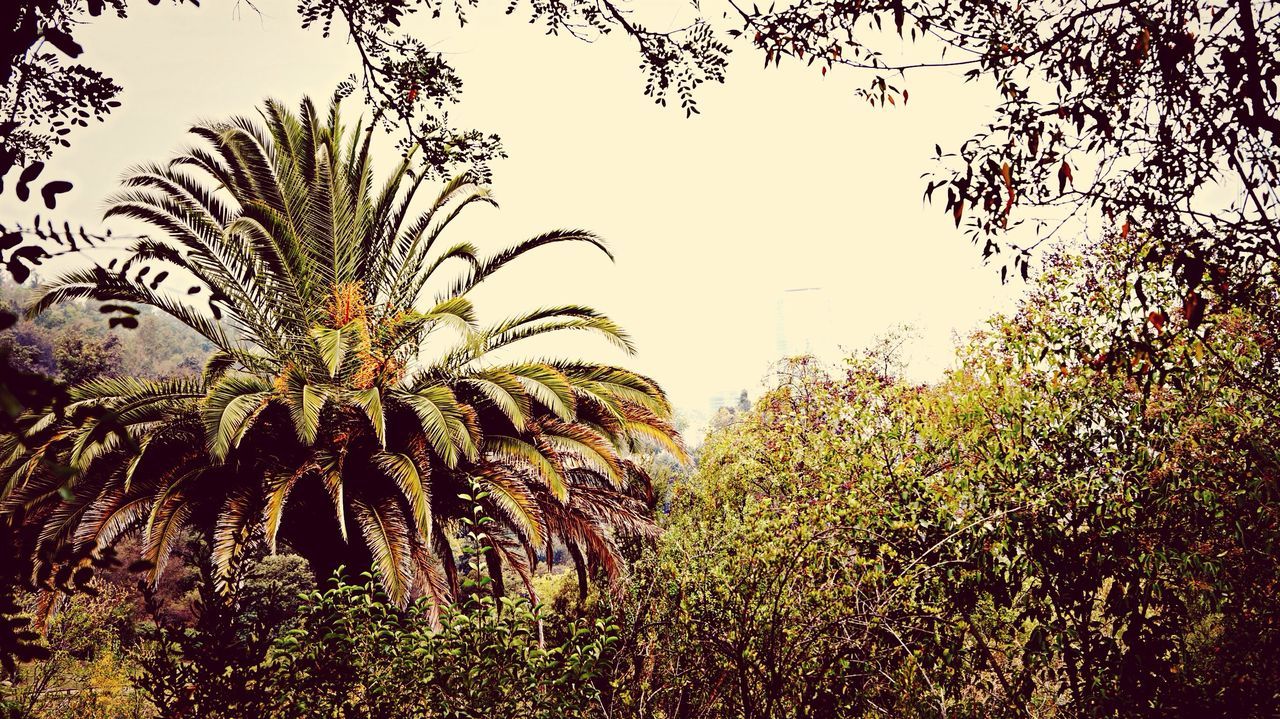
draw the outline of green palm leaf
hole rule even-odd
[[[432,527],[432,516],[430,505],[429,487],[424,481],[415,462],[407,454],[383,452],[373,457],[378,468],[394,481],[401,491],[412,510],[415,523],[424,542],[430,544]]]
[[[401,607],[407,602],[412,583],[413,564],[408,529],[403,515],[396,503],[389,497],[384,497],[373,505],[358,498],[353,498],[351,503],[354,517],[373,555],[375,572],[391,602]]]
[[[205,401],[202,414],[207,436],[206,444],[213,461],[222,461],[237,444],[251,425],[254,417],[271,397],[271,386],[266,380],[252,375],[236,374],[226,376],[212,387]]]

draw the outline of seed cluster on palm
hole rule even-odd
[[[464,176],[450,181],[427,203],[418,202],[424,180],[405,157],[385,180],[374,181],[368,129],[344,127],[336,104],[323,116],[306,100],[296,115],[274,101],[264,105],[261,123],[242,119],[193,128],[203,142],[166,165],[135,167],[107,212],[158,227],[162,236],[136,241],[123,259],[66,274],[45,285],[31,312],[77,298],[151,305],[181,320],[217,347],[200,378],[157,381],[107,377],[73,387],[66,412],[29,415],[27,443],[4,439],[5,505],[42,524],[40,554],[64,547],[104,548],[133,531],[158,575],[181,533],[191,526],[208,531],[217,581],[225,583],[257,541],[274,550],[280,537],[324,573],[342,564],[371,566],[390,599],[400,604],[422,595],[443,603],[459,592],[452,536],[476,504],[495,521],[485,534],[490,573],[500,580],[504,564],[527,580],[537,555],[559,541],[594,570],[614,578],[620,572],[618,538],[653,533],[650,478],[628,455],[641,442],[684,456],[666,397],[652,380],[619,367],[571,360],[501,361],[492,353],[531,337],[560,332],[589,332],[631,351],[628,335],[607,317],[585,306],[542,307],[488,326],[479,323],[468,293],[529,250],[556,243],[581,243],[609,253],[597,236],[576,229],[548,232],[486,257],[471,243],[442,244],[445,227],[469,204],[493,202],[487,191]],[[47,460],[73,468],[70,481]]]

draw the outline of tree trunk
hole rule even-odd
[[[349,523],[347,539],[343,539],[332,503],[318,482],[300,482],[293,492],[281,526],[280,535],[290,550],[307,560],[315,576],[317,587],[323,590],[337,574],[341,567],[341,575],[347,582],[360,582],[362,573],[373,569],[372,556],[359,531]]]
[[[576,543],[567,540],[566,547],[571,557],[576,569],[580,601],[585,601],[588,593],[588,579],[586,563],[582,553]]]

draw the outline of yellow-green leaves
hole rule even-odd
[[[452,297],[442,301],[423,315],[424,320],[432,322],[440,322],[464,334],[472,328],[476,320],[474,308],[470,300],[464,297]]]
[[[455,467],[462,456],[475,453],[465,451],[474,446],[463,420],[463,410],[452,390],[448,386],[439,385],[425,388],[415,393],[399,392],[395,398],[408,406],[417,416],[424,434],[432,448],[449,468]]]
[[[260,377],[244,374],[231,374],[225,376],[211,388],[205,400],[202,417],[206,432],[206,446],[214,461],[221,462],[238,443],[252,424],[257,414],[271,398],[271,384]]]
[[[690,458],[685,448],[677,435],[645,422],[624,420],[622,424],[623,429],[634,438],[642,438],[650,441],[665,449],[678,459],[682,464],[690,464]]]
[[[320,427],[323,410],[329,398],[329,391],[309,383],[306,376],[296,367],[290,367],[285,378],[286,387],[285,398],[299,441],[308,446],[314,444]]]
[[[584,330],[596,333],[629,354],[634,353],[635,349],[628,334],[619,325],[597,310],[581,305],[564,305],[554,307],[542,308],[511,318],[488,329],[485,333],[487,345],[490,349],[496,349],[524,339],[562,330]]]
[[[534,471],[557,499],[563,502],[568,499],[568,490],[562,467],[558,465],[558,458],[554,461],[533,445],[517,438],[505,436],[494,436],[486,439],[484,446],[485,453],[498,462],[506,461],[526,465]]]
[[[269,550],[275,554],[277,546],[277,536],[283,517],[283,513],[288,495],[299,478],[309,472],[320,468],[315,463],[305,463],[292,473],[268,476],[264,481],[266,499],[263,511],[263,527]]]
[[[357,391],[351,394],[351,401],[364,411],[370,422],[380,446],[386,447],[386,420],[381,398],[381,392],[376,386],[363,390]]]
[[[309,333],[331,378],[336,375],[346,354],[348,347],[348,340],[343,328],[313,327]]]
[[[542,513],[536,501],[525,485],[501,470],[493,469],[478,477],[478,481],[488,494],[488,499],[523,536],[534,546],[542,543],[543,520]]]
[[[524,364],[507,367],[509,373],[514,376],[526,392],[562,420],[569,421],[573,418],[576,401],[573,389],[565,375],[549,365],[543,364]]]
[[[335,456],[327,452],[316,452],[315,461],[319,468],[323,485],[332,502],[337,519],[339,530],[343,540],[347,542],[348,536],[345,508],[346,507],[344,486],[343,467],[344,463],[342,455]]]
[[[432,517],[430,505],[430,489],[413,460],[407,454],[382,452],[375,456],[374,460],[379,469],[394,481],[399,488],[412,509],[413,517],[419,533],[426,544],[430,544],[432,528]]]
[[[238,491],[228,495],[218,515],[214,529],[211,556],[214,571],[213,576],[216,591],[221,594],[226,594],[230,588],[228,581],[248,545],[249,534],[252,520],[251,513],[252,497],[243,491]]]
[[[480,373],[475,377],[464,379],[459,383],[472,388],[496,407],[505,415],[517,431],[522,431],[526,428],[527,418],[531,410],[529,398],[520,381],[512,374],[496,370]]]
[[[351,503],[354,517],[374,558],[374,567],[392,603],[402,607],[407,602],[412,584],[411,579],[413,572],[412,551],[404,516],[396,502],[390,496],[384,496],[373,504],[357,497],[352,498]]]
[[[572,454],[580,464],[593,469],[606,476],[616,485],[621,485],[625,479],[620,459],[616,450],[605,437],[581,425],[554,424],[546,431],[541,434],[541,438],[561,454]]]

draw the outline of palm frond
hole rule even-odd
[[[385,496],[375,503],[368,503],[358,497],[351,500],[353,515],[373,556],[375,573],[390,601],[397,606],[403,607],[408,600],[414,574],[411,548],[408,541],[409,533],[403,514],[393,499]]]
[[[425,542],[430,543],[433,523],[430,502],[429,488],[413,459],[406,454],[382,452],[374,456],[375,465],[387,476],[393,480],[410,506],[416,527]]]

